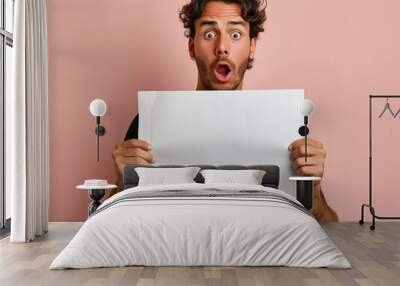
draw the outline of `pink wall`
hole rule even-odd
[[[179,0],[118,1],[104,0],[48,0],[50,140],[51,169],[50,221],[83,221],[86,217],[89,200],[86,193],[75,189],[76,185],[89,178],[106,178],[113,183],[116,177],[111,154],[116,144],[122,140],[129,125],[137,110],[137,90],[193,90],[196,82],[196,69],[187,52],[187,42],[177,15],[178,8],[187,1]],[[368,182],[368,95],[372,93],[400,93],[400,39],[398,30],[400,26],[400,2],[396,0],[376,1],[372,0],[330,1],[298,0],[269,0],[266,30],[258,44],[255,67],[246,76],[245,89],[304,88],[307,96],[317,104],[317,110],[312,116],[312,136],[324,142],[328,153],[323,189],[329,202],[338,212],[342,221],[358,221],[360,204],[367,200]],[[400,119],[386,119],[376,123],[376,166],[375,171],[376,205],[380,215],[399,215],[400,190],[396,189],[400,159],[397,142],[400,138]],[[102,160],[96,163],[94,121],[87,108],[93,98],[103,98],[108,104],[109,110],[103,122],[108,132],[101,142]],[[393,103],[397,110],[400,106],[400,100]],[[377,114],[384,104],[378,103]]]

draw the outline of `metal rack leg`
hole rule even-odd
[[[361,210],[361,219],[359,220],[359,224],[362,225],[364,224],[364,207],[369,205],[363,204],[362,203]]]
[[[368,207],[370,208],[370,212],[372,216],[372,225],[370,227],[371,230],[375,230],[375,219],[376,217],[374,208],[372,206]]]
[[[359,220],[359,224],[362,225],[364,224],[364,209],[365,207],[369,208],[372,218],[372,225],[370,227],[371,230],[375,230],[375,222],[376,216],[374,207],[368,204],[362,204],[361,209],[361,219]]]
[[[380,216],[376,214],[375,209],[372,205],[367,204],[363,204],[361,208],[361,219],[359,220],[359,224],[362,225],[364,224],[364,208],[367,207],[371,210],[370,211],[372,218],[372,224],[370,225],[370,229],[375,231],[376,219],[387,220],[400,220],[400,217],[395,217],[389,216],[391,217],[385,216]]]

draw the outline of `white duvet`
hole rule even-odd
[[[122,198],[150,191],[187,190],[203,192],[214,188],[220,191],[232,191],[247,190],[264,191],[279,197],[285,198],[299,204],[294,198],[278,190],[261,186],[230,184],[177,184],[175,185],[143,186],[128,189],[108,199],[99,207],[98,211],[85,222],[72,240],[50,265],[50,269],[106,267],[135,265],[156,266],[279,266],[350,268],[350,264],[342,253],[330,239],[315,219],[304,211],[279,200],[247,197],[198,197],[182,196],[123,200]]]

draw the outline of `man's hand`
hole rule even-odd
[[[122,190],[122,185],[123,169],[125,165],[135,164],[142,165],[146,165],[151,164],[155,162],[155,158],[151,152],[151,145],[147,142],[142,140],[136,139],[131,139],[116,145],[112,155],[113,157],[117,174],[117,184],[119,188],[110,194],[112,195]]]
[[[300,139],[295,141],[290,144],[288,148],[290,152],[290,157],[293,167],[296,171],[297,175],[302,176],[310,176],[323,177],[324,173],[325,160],[327,155],[327,153],[322,143],[313,139],[307,138],[307,163],[305,160],[305,139]],[[313,204],[311,211],[315,218],[320,221],[338,221],[338,217],[335,211],[329,207],[326,201],[321,188],[321,181],[314,181]]]
[[[151,152],[151,145],[147,142],[142,140],[136,139],[132,139],[123,142],[115,146],[115,148],[112,155],[117,169],[117,173],[122,176],[123,170],[124,165],[132,164],[147,165],[155,162],[155,159]]]
[[[290,158],[292,162],[292,165],[296,172],[299,176],[310,176],[323,177],[325,161],[327,153],[322,143],[318,141],[313,139],[307,138],[307,163],[305,160],[305,139],[300,139],[295,141],[290,144],[288,148],[290,152],[291,150]],[[314,181],[316,185],[320,184],[320,181]]]

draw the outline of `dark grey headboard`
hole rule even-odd
[[[202,169],[210,169],[231,170],[235,170],[254,169],[267,171],[263,178],[262,183],[263,186],[270,187],[278,189],[279,185],[279,167],[275,165],[252,165],[248,166],[234,165],[223,165],[219,166],[205,165],[189,165],[192,166],[196,166]],[[154,166],[150,165],[146,166],[138,165],[126,165],[124,168],[124,172],[123,179],[124,189],[132,188],[138,186],[139,178],[134,168],[141,167],[155,168],[160,167],[164,168],[175,167],[185,167],[181,165],[174,165]],[[198,183],[204,183],[204,179],[200,173],[193,179]]]

